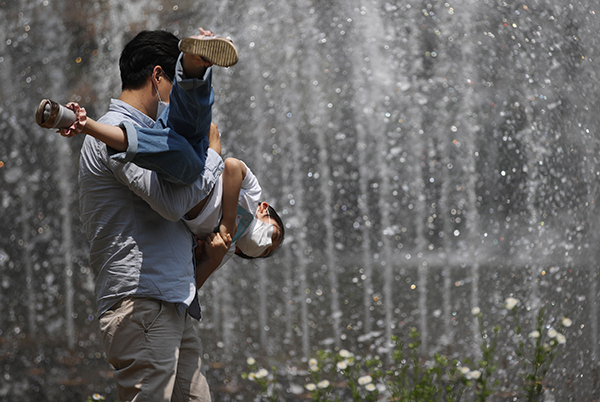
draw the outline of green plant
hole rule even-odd
[[[420,358],[419,351],[421,343],[420,334],[414,327],[409,332],[410,341],[405,351],[404,343],[399,341],[397,336],[392,336],[392,341],[396,346],[392,355],[394,363],[391,369],[387,371],[387,378],[386,387],[391,395],[390,400],[401,402],[406,402],[430,400],[436,400],[450,402],[460,400],[468,383],[467,379],[458,371],[458,361],[450,360],[445,356],[435,354],[432,361],[424,361]]]
[[[259,387],[261,391],[261,396],[263,400],[275,402],[279,399],[276,392],[277,384],[276,375],[273,375],[263,368],[259,369],[256,360],[251,357],[247,359],[248,368],[252,371],[242,373],[242,378],[255,382]],[[276,373],[276,367],[272,367],[273,373]]]
[[[474,393],[478,402],[485,402],[489,396],[493,394],[495,388],[499,385],[500,381],[491,379],[498,366],[495,360],[495,354],[498,344],[498,338],[500,330],[500,326],[495,326],[492,330],[491,335],[486,329],[483,320],[483,316],[479,308],[476,307],[471,311],[478,321],[480,333],[480,341],[481,359],[474,366],[479,368],[466,374],[466,378],[475,386]]]
[[[337,352],[325,351],[319,351],[316,357],[309,360],[309,372],[311,377],[305,387],[310,392],[311,398],[315,401],[339,401],[339,395],[335,395],[333,384],[334,378],[342,375],[344,388],[348,390],[353,401],[376,401],[379,391],[374,383],[384,374],[380,369],[382,363],[378,357],[361,359],[343,348]]]
[[[421,335],[414,327],[408,333],[408,343],[403,342],[398,336],[392,336],[390,361],[386,364],[377,356],[358,356],[345,349],[337,350],[321,350],[308,361],[308,373],[304,380],[304,387],[309,393],[312,400],[320,402],[361,401],[374,402],[381,399],[380,392],[386,391],[389,402],[413,402],[430,401],[459,402],[466,396],[478,402],[488,401],[500,384],[497,372],[498,365],[497,350],[501,327],[497,325],[488,330],[479,307],[474,307],[471,312],[479,325],[479,353],[476,359],[451,360],[445,356],[437,354],[426,360],[420,355]],[[523,341],[522,328],[516,307],[520,301],[509,296],[504,306],[513,313],[516,340],[514,353],[519,357],[521,364],[515,365],[517,377],[525,379],[521,390],[527,401],[539,401],[543,392],[543,382],[558,351],[558,347],[566,342],[566,338],[560,331],[545,323],[545,310],[541,309],[537,317],[535,329],[528,334],[529,342]],[[273,402],[277,400],[275,392],[276,379],[264,369],[258,370],[254,359],[249,359],[248,363],[253,372],[244,373],[243,377],[256,382],[261,387],[262,397]],[[560,329],[571,325],[571,321],[566,317],[556,326]]]
[[[540,308],[536,318],[534,330],[528,333],[526,341],[523,339],[522,328],[518,315],[517,306],[518,300],[512,298],[508,298],[505,306],[512,311],[515,325],[515,332],[517,339],[517,345],[515,352],[521,361],[522,373],[520,374],[524,380],[524,384],[523,388],[527,402],[540,401],[544,390],[543,382],[549,370],[552,363],[559,352],[558,346],[566,343],[566,337],[560,332],[549,325],[545,325],[545,307]],[[567,318],[563,318],[559,324],[559,328],[562,329],[571,325],[571,320]]]

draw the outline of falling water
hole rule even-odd
[[[392,334],[403,338],[413,326],[421,333],[423,359],[438,351],[459,359],[477,357],[473,347],[480,329],[470,310],[480,306],[488,324],[499,323],[507,336],[499,357],[504,368],[516,365],[509,352],[510,322],[502,303],[508,295],[519,299],[528,319],[544,306],[552,323],[567,315],[576,324],[566,332],[568,341],[547,378],[549,399],[598,399],[598,276],[600,216],[594,206],[598,195],[598,81],[595,65],[600,10],[594,4],[548,0],[525,3],[467,0],[452,2],[410,0],[405,2],[221,1],[214,4],[189,0],[166,3],[156,0],[75,2],[22,0],[0,3],[0,117],[0,202],[2,206],[0,246],[0,377],[0,399],[83,400],[96,391],[115,399],[114,383],[100,345],[91,272],[77,212],[76,169],[81,137],[68,140],[34,126],[33,112],[41,97],[82,102],[92,116],[100,116],[119,92],[118,57],[123,45],[140,29],[166,29],[181,37],[202,26],[232,37],[240,51],[240,64],[214,73],[215,119],[223,134],[224,154],[244,160],[259,177],[266,199],[280,212],[287,227],[284,248],[271,259],[257,263],[233,260],[211,278],[201,291],[204,317],[199,326],[211,385],[219,400],[252,399],[239,376],[249,355],[265,366],[278,365],[287,383],[302,386],[304,379],[285,372],[284,367],[305,368],[305,361],[323,347],[382,355]],[[302,400],[300,395],[284,393],[289,400]],[[512,383],[501,392],[519,392]]]

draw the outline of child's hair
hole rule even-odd
[[[280,229],[277,237],[276,235],[275,241],[280,241],[278,248],[271,253],[264,256],[259,257],[255,257],[249,256],[240,251],[236,252],[236,255],[242,258],[247,259],[268,258],[272,256],[279,248],[283,243],[285,235],[285,230],[282,219],[273,207],[270,204],[268,208],[268,213],[271,219],[275,221]]]
[[[152,72],[155,66],[160,66],[168,78],[173,81],[175,74],[176,63],[180,53],[178,46],[179,40],[176,36],[171,33],[160,30],[156,30],[150,31],[146,30],[139,33],[125,46],[120,56],[119,63],[122,85],[122,90],[131,89],[138,89],[142,87],[148,77]]]

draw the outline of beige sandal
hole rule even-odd
[[[219,37],[209,36],[199,38],[191,37],[187,37],[181,40],[179,44],[179,48],[181,52],[200,56],[207,61],[222,67],[229,67],[235,65],[238,61],[238,52],[231,40]]]

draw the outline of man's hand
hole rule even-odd
[[[223,258],[231,246],[231,237],[227,235],[224,239],[220,233],[213,233],[208,236],[204,242],[198,241],[199,248],[202,242],[203,244],[203,251],[200,255],[203,257],[197,260],[198,262],[196,273],[196,285],[199,290],[209,277],[218,267],[221,263]]]
[[[219,264],[227,253],[231,245],[232,240],[230,235],[228,234],[224,236],[219,233],[213,233],[207,237],[204,245],[205,253],[208,260],[213,262]]]
[[[205,248],[205,241],[201,240],[198,240],[196,237],[197,245],[194,251],[195,255],[196,262],[199,263],[203,261],[206,257]]]

